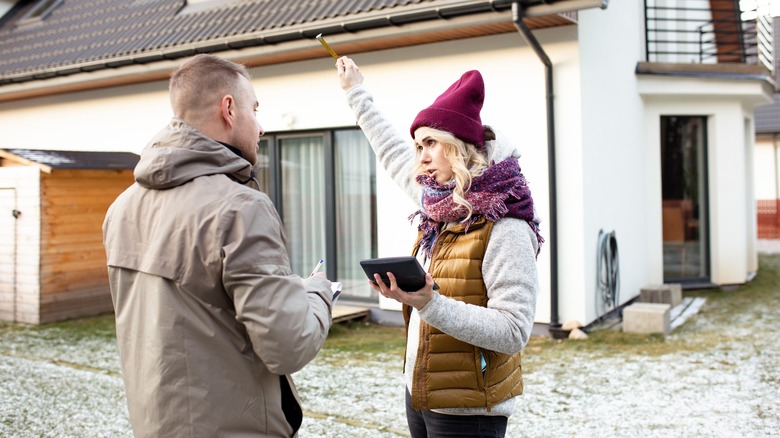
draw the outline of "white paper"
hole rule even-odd
[[[342,290],[342,286],[341,282],[332,282],[331,285],[331,289],[333,293],[332,301],[332,305],[335,305],[338,298],[339,297]]]

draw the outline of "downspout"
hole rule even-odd
[[[558,297],[558,257],[557,234],[557,202],[554,115],[553,68],[551,61],[524,21],[521,1],[517,0],[512,3],[512,15],[514,24],[523,38],[533,49],[545,68],[546,104],[548,160],[549,206],[550,210],[549,227],[550,275],[551,303],[549,333],[555,338],[565,337],[566,334],[562,332],[559,320]]]

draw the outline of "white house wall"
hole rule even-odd
[[[81,92],[0,103],[0,147],[60,150],[126,151],[138,153],[171,116],[166,82],[157,82]]]
[[[746,282],[748,271],[747,266],[748,256],[744,232],[748,227],[742,206],[748,192],[746,183],[747,177],[744,145],[743,114],[738,105],[719,104],[711,107],[712,115],[708,121],[707,145],[709,156],[709,182],[711,262],[711,271],[713,282],[720,284],[737,284]]]
[[[660,115],[710,115],[708,130],[711,236],[711,281],[717,284],[743,283],[757,268],[757,258],[753,244],[755,237],[755,212],[751,187],[752,151],[752,112],[755,105],[768,102],[772,92],[767,85],[758,81],[713,80],[681,77],[645,77],[634,73],[637,62],[644,60],[644,29],[635,23],[643,23],[644,13],[642,2],[611,2],[606,10],[580,11],[577,29],[582,62],[582,187],[576,186],[579,178],[559,178],[559,216],[583,216],[580,227],[559,237],[568,250],[562,254],[561,322],[573,317],[587,323],[602,314],[596,303],[599,292],[595,289],[598,230],[615,231],[619,249],[620,285],[620,303],[636,297],[644,285],[663,283],[663,258],[661,208]],[[574,199],[580,193],[584,204],[581,208]],[[582,270],[581,274],[570,276],[572,268]],[[559,156],[567,154],[559,145]]]
[[[743,125],[743,129],[741,133],[743,135],[745,171],[744,178],[744,183],[746,187],[745,195],[742,199],[744,207],[743,212],[745,220],[746,226],[743,237],[745,239],[747,258],[747,275],[746,280],[750,280],[754,274],[758,272],[758,258],[757,241],[758,235],[757,212],[757,208],[755,200],[755,188],[753,182],[755,151],[755,128],[754,111],[753,106],[742,107]]]
[[[565,167],[565,177],[559,179],[559,218],[575,217],[576,221],[561,229],[560,240],[567,250],[561,252],[561,311],[561,323],[573,318],[586,324],[611,309],[600,304],[602,292],[596,289],[599,231],[615,233],[619,256],[619,304],[638,296],[640,288],[651,282],[661,282],[663,269],[660,250],[661,232],[659,223],[654,216],[660,216],[660,195],[647,187],[656,171],[641,141],[644,107],[638,92],[634,71],[637,61],[641,60],[644,36],[641,27],[635,24],[642,19],[642,2],[611,2],[606,10],[580,11],[578,33],[582,61],[581,151],[575,153],[559,147],[559,162],[570,162],[571,167]],[[580,178],[569,178],[573,174],[580,174]],[[648,201],[656,196],[657,204]]]
[[[486,99],[482,115],[484,123],[494,125],[515,141],[522,154],[520,164],[533,192],[538,212],[543,217],[542,234],[548,236],[547,146],[545,108],[544,67],[518,33],[353,55],[366,77],[366,84],[389,119],[405,134],[419,110],[426,107],[466,70],[480,69],[486,84]],[[0,103],[0,146],[8,148],[107,150],[139,152],[171,116],[165,80],[157,82]],[[260,102],[259,121],[267,132],[355,126],[355,118],[346,105],[343,93],[339,87],[333,60],[324,51],[321,59],[250,69]],[[575,26],[534,32],[555,65],[557,138],[560,149],[575,154],[564,158],[564,170],[569,159],[576,162],[580,144],[579,58]],[[379,174],[377,178],[379,245],[379,256],[408,254],[417,231],[406,218],[414,209],[378,165]],[[539,257],[540,292],[536,321],[549,322],[549,241]],[[559,218],[561,229],[582,230],[580,214]],[[566,274],[578,277],[577,284],[585,280],[576,259],[565,264]],[[568,195],[576,206],[582,194]],[[573,164],[572,171],[581,174]]]
[[[620,303],[635,297],[643,285],[663,282],[659,120],[660,115],[696,114],[710,116],[709,137],[712,281],[718,284],[742,283],[753,270],[754,254],[744,235],[751,233],[748,215],[741,212],[750,195],[749,179],[751,108],[771,93],[754,81],[715,81],[696,78],[636,77],[635,63],[643,59],[642,2],[612,2],[606,10],[580,11],[578,25],[533,32],[554,65],[556,148],[558,186],[559,316],[562,323],[573,318],[587,324],[598,316],[596,282],[598,230],[615,231],[620,251]],[[487,87],[482,121],[498,128],[515,141],[522,153],[520,164],[528,180],[543,222],[542,233],[548,239],[539,258],[540,294],[537,303],[537,322],[550,322],[550,272],[549,205],[544,66],[518,33],[514,33],[354,55],[379,106],[404,136],[417,112],[426,107],[467,69],[481,70]],[[0,147],[139,152],[171,116],[166,80],[147,83],[0,103]],[[339,87],[333,60],[324,51],[320,59],[250,69],[260,102],[259,121],[267,132],[352,127],[356,123]],[[417,230],[405,219],[415,209],[377,165],[379,256],[408,254]]]
[[[513,139],[522,153],[520,163],[532,189],[538,210],[543,218],[542,231],[547,236],[549,212],[547,184],[547,149],[543,65],[517,33],[498,36],[354,55],[366,79],[365,84],[384,113],[404,135],[408,135],[408,128],[419,110],[426,107],[466,70],[479,69],[486,83],[486,96],[482,117],[484,123],[493,125]],[[253,76],[259,80],[258,91],[261,101],[261,122],[268,131],[346,126],[355,126],[354,114],[346,107],[343,92],[338,88],[333,61],[325,57],[321,60],[297,63],[291,71],[290,66],[279,66],[253,70]],[[556,96],[559,143],[572,142],[575,150],[579,149],[579,109],[578,52],[574,39],[576,28],[572,27],[536,33],[548,53],[556,64],[556,82],[561,85]],[[378,165],[377,188],[378,204],[379,256],[408,254],[417,231],[406,218],[415,208]],[[549,250],[547,245],[539,258],[540,294],[537,305],[537,321],[549,322]],[[398,308],[392,304],[381,301],[384,308]],[[299,89],[290,97],[291,86]],[[274,111],[267,114],[264,123],[262,119],[266,111]]]
[[[657,150],[660,144],[660,117],[670,115],[706,116],[708,120],[707,129],[709,230],[711,282],[721,285],[738,284],[744,283],[757,268],[757,260],[753,243],[755,226],[755,209],[744,210],[751,207],[753,198],[751,169],[752,165],[752,106],[757,103],[756,96],[769,95],[759,84],[740,84],[735,87],[733,82],[710,79],[693,78],[685,80],[656,77],[642,78],[640,92],[644,95],[647,104],[646,123],[646,149]],[[743,102],[733,96],[734,89],[740,89],[748,99]],[[657,185],[660,199],[660,170],[651,183]],[[656,241],[660,252],[661,238]]]

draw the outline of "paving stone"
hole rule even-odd
[[[675,307],[682,302],[682,290],[680,284],[675,283],[673,284],[667,284],[649,285],[640,289],[640,296],[639,301],[646,303],[664,303],[668,304],[672,307]]]
[[[628,306],[623,309],[623,331],[629,333],[640,333],[644,334],[651,333],[660,333],[666,336],[670,331],[670,313],[671,305],[664,303],[651,303],[637,302]]]

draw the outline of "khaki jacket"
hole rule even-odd
[[[430,324],[421,321],[411,396],[414,409],[470,408],[485,407],[489,413],[491,407],[523,392],[523,384],[521,368],[521,353],[508,354],[480,348],[450,336]],[[460,224],[444,229],[438,238],[432,254],[429,270],[440,286],[439,293],[455,300],[475,306],[486,307],[488,303],[487,291],[482,278],[482,264],[493,224],[483,218],[470,225],[468,234],[464,232],[465,225]],[[404,312],[407,331],[411,312],[411,307],[404,305]],[[485,358],[487,368],[483,374],[481,363],[481,357]]]
[[[250,163],[176,118],[144,150],[135,172],[136,182],[110,206],[103,227],[111,292],[116,314],[116,328],[131,424],[136,437],[186,436],[191,437],[243,436],[286,437],[295,436],[302,420],[302,412],[290,374],[298,371],[316,356],[323,344],[331,324],[331,292],[326,280],[318,277],[303,279],[291,272],[283,227],[270,199],[256,188]]]

